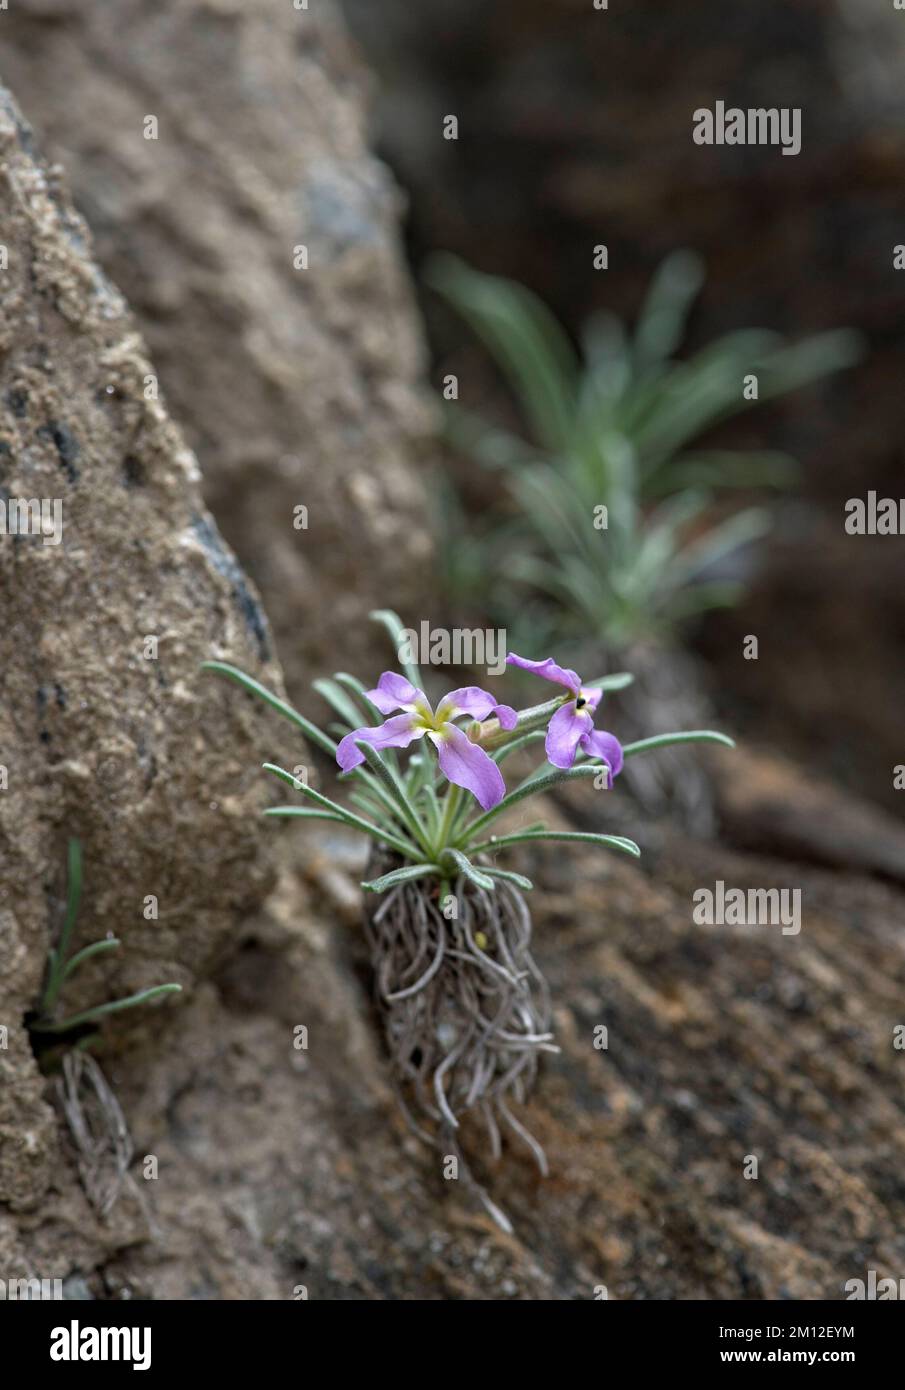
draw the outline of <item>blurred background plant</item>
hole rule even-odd
[[[676,358],[705,272],[699,256],[679,250],[666,258],[653,277],[633,333],[612,313],[596,312],[585,323],[579,351],[542,299],[515,281],[478,272],[453,255],[434,255],[424,277],[465,320],[486,346],[515,398],[525,437],[478,415],[457,400],[446,412],[452,446],[500,478],[498,499],[478,518],[471,517],[449,476],[440,476],[433,494],[446,591],[456,611],[483,612],[490,623],[507,629],[510,645],[561,651],[578,668],[632,669],[637,679],[619,725],[621,737],[706,721],[710,713],[696,664],[679,646],[684,624],[708,610],[738,603],[754,563],[753,543],[770,529],[771,513],[764,505],[739,504],[738,493],[790,485],[798,467],[787,453],[707,448],[697,443],[710,429],[755,404],[783,395],[859,360],[860,336],[847,330],[824,332],[794,344],[768,329],[744,329],[725,334],[686,360]],[[649,813],[673,806],[690,828],[708,834],[713,818],[705,771],[678,749],[651,759],[628,779]]]

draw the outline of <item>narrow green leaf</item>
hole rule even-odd
[[[422,686],[422,679],[418,666],[410,661],[403,661],[401,655],[401,648],[403,644],[403,635],[406,630],[400,618],[394,611],[387,609],[370,611],[369,619],[381,624],[388,632],[392,640],[397,659],[410,683],[420,690]]]
[[[276,710],[302,730],[310,741],[334,757],[338,744],[287,703],[238,668],[228,663],[217,661],[203,662],[201,669],[224,675],[233,680]]]
[[[82,854],[80,840],[71,837],[68,846],[68,880],[67,911],[60,943],[61,955],[65,955],[69,939],[77,918],[80,904],[82,885]]]
[[[385,812],[384,804],[365,792],[350,792],[348,802],[378,823]]]
[[[358,709],[344,689],[335,681],[327,679],[319,679],[312,682],[312,687],[331,707],[343,722],[345,730],[353,730],[361,726],[361,715]]]
[[[357,697],[367,721],[375,725],[380,723],[386,718],[369,699],[367,693],[368,687],[357,678],[344,672],[337,672],[334,677],[335,681]]]
[[[82,854],[80,841],[73,837],[68,841],[67,870],[67,906],[64,922],[56,948],[49,953],[47,981],[41,1002],[42,1012],[50,1013],[57,1000],[66,972],[65,964],[70,941],[78,915],[82,885]]]
[[[346,823],[367,834],[379,842],[396,849],[407,858],[418,857],[418,850],[411,843],[387,828],[375,825],[336,803],[297,780],[288,772],[274,764],[264,763],[263,767],[291,786],[299,793],[308,797],[326,810],[335,814]]]
[[[633,349],[635,360],[640,369],[645,370],[672,356],[681,344],[692,303],[702,287],[704,279],[703,261],[696,253],[678,249],[665,258],[653,276],[635,331]]]
[[[375,893],[381,893],[397,885],[432,875],[440,876],[442,872],[437,864],[421,863],[392,871],[374,880],[362,882],[361,886],[363,890]]]
[[[494,820],[526,797],[546,791],[562,782],[597,775],[602,764],[583,763],[566,770],[555,769],[527,781],[503,798],[499,804],[475,819],[467,828],[468,841],[472,842],[476,833],[482,830]]]
[[[94,956],[119,947],[122,943],[118,938],[109,938],[94,943],[85,947],[70,958],[63,969],[61,977],[61,983],[65,981],[81,964]]]
[[[701,449],[680,456],[652,480],[647,490],[652,496],[673,494],[680,489],[704,487],[726,489],[761,487],[786,488],[796,481],[801,472],[800,466],[793,457],[777,451],[753,451],[705,450]]]
[[[430,849],[425,832],[418,815],[407,794],[399,776],[386,762],[376,748],[364,740],[356,740],[356,746],[363,754],[367,762],[395,802],[408,828],[416,842],[429,853]]]
[[[736,746],[734,740],[719,732],[707,730],[695,730],[678,733],[659,735],[624,745],[623,752],[625,759],[641,753],[664,747],[681,744],[701,742],[716,743],[731,748]]]
[[[534,293],[514,281],[474,271],[466,263],[447,253],[435,254],[426,267],[425,278],[430,285],[445,297],[479,334],[509,379],[538,438],[551,451],[562,447],[574,431],[579,366],[573,346],[550,310]]]
[[[456,866],[462,875],[477,886],[485,890],[493,890],[494,882],[486,873],[475,867],[467,856],[457,849],[446,848],[441,856],[441,860],[450,859]]]
[[[632,840],[625,837],[593,833],[557,831],[544,829],[539,831],[523,831],[500,837],[495,837],[477,845],[468,844],[470,853],[487,852],[528,842],[548,840],[555,841],[574,841],[598,844],[639,858],[641,853],[639,846]]]
[[[57,1022],[48,1022],[42,1019],[37,1021],[35,1025],[36,1030],[43,1033],[63,1033],[107,1015],[148,1002],[155,998],[182,991],[182,985],[171,983],[150,988],[130,996],[93,1007]]]
[[[398,799],[394,793],[390,794],[380,778],[367,766],[362,764],[345,773],[339,773],[338,780],[342,783],[353,780],[361,784],[365,795],[376,801],[378,805],[371,813],[380,818],[387,814],[403,831],[408,827],[402,814]],[[387,759],[383,760],[388,763],[391,774],[398,775],[395,766]]]
[[[500,869],[493,867],[486,867],[483,871],[490,877],[511,883],[516,886],[525,891],[532,891],[534,886],[531,880],[524,876],[513,871]]]
[[[771,514],[763,508],[750,508],[735,514],[725,521],[707,529],[704,533],[683,547],[663,570],[663,578],[670,588],[676,591],[727,556],[754,540],[762,537],[769,531],[772,524]]]
[[[430,821],[430,837],[435,843],[440,828],[442,816],[440,803],[433,785],[426,783],[421,787],[421,794],[427,807],[427,811]]]

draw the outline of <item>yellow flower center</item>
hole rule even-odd
[[[418,725],[432,732],[442,733],[449,722],[450,714],[450,708],[442,703],[434,713],[425,702],[418,701],[415,706],[416,720]]]

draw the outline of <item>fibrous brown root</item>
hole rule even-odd
[[[122,1108],[96,1060],[86,1052],[70,1049],[63,1058],[63,1076],[57,1083],[60,1100],[76,1150],[80,1178],[89,1201],[101,1217],[109,1214],[126,1186],[132,1192],[153,1229],[148,1208],[140,1189],[128,1171],[135,1151]]]
[[[367,923],[379,1003],[395,1078],[406,1115],[420,1136],[447,1153],[454,1153],[468,1172],[456,1138],[461,1117],[473,1111],[483,1119],[493,1158],[501,1152],[501,1127],[505,1126],[529,1148],[544,1175],[548,1169],[542,1146],[512,1113],[510,1102],[523,1103],[532,1087],[542,1052],[558,1052],[551,1033],[549,991],[530,953],[531,919],[525,900],[516,889],[501,881],[492,893],[459,878],[454,890],[456,914],[447,919],[435,897],[416,883],[399,885],[385,896]],[[508,1222],[481,1191],[482,1200],[507,1227]]]

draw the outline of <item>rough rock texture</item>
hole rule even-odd
[[[213,687],[211,714],[198,706],[197,660],[213,648],[254,665],[263,633],[252,596],[200,512],[192,463],[172,425],[140,389],[149,368],[118,297],[83,257],[84,228],[61,208],[6,116],[4,324],[4,487],[62,495],[68,524],[60,550],[3,539],[2,751],[13,776],[1,796],[3,1014],[12,1014],[10,1048],[0,1052],[0,1275],[63,1277],[70,1297],[295,1298],[304,1285],[311,1298],[591,1298],[602,1283],[614,1298],[842,1297],[843,1283],[870,1268],[898,1276],[905,1260],[903,1070],[892,1029],[905,1022],[905,904],[896,867],[902,833],[888,821],[769,759],[721,757],[722,845],[642,827],[642,865],[560,845],[511,859],[535,879],[536,958],[551,982],[561,1055],[547,1062],[525,1119],[546,1147],[552,1176],[540,1180],[528,1154],[509,1146],[499,1168],[478,1171],[516,1228],[509,1238],[408,1134],[388,1088],[358,915],[359,846],[338,835],[269,827],[303,865],[303,876],[284,869],[266,905],[257,907],[266,880],[248,820],[261,755],[291,748],[291,736],[266,729],[238,689]],[[37,46],[59,89],[40,97],[81,140],[91,118],[96,140],[72,151],[77,167],[104,168],[92,217],[104,224],[102,190],[130,187],[133,154],[123,119],[153,109],[165,55],[175,93],[157,113],[194,129],[191,87],[238,70],[232,40],[241,32],[245,84],[261,11],[237,3],[137,6],[71,7],[60,0],[22,0],[10,59],[36,92]],[[101,1060],[128,1117],[137,1145],[133,1172],[150,1212],[126,1193],[105,1223],[89,1209],[69,1142],[56,1126],[18,1023],[37,990],[51,923],[58,920],[65,836],[85,838],[89,879],[83,925],[125,936],[123,960],[97,963],[81,994],[208,973],[184,1001],[111,1038]],[[146,227],[133,206],[121,256],[138,246],[131,284],[146,275],[165,342],[168,285],[189,349],[167,383],[194,412],[191,375],[205,391],[205,428],[254,392],[237,372],[223,397],[208,389],[220,352],[248,361],[281,316],[273,299],[255,319],[234,270],[225,277],[202,197],[176,225],[155,190],[181,152],[148,167]],[[733,886],[802,888],[803,930],[695,926],[691,893],[720,879]],[[258,129],[262,151],[232,161],[254,191],[230,224],[252,286],[264,213],[271,115]],[[297,599],[322,643],[342,597],[336,587]],[[186,180],[205,186],[231,157],[207,137]],[[220,62],[198,59],[187,14],[221,40]],[[162,882],[163,921],[155,928],[129,913]],[[588,808],[573,794],[546,810],[579,827]],[[132,644],[150,630],[162,636],[158,663],[145,662]],[[192,273],[152,275],[148,255],[173,268],[180,241]],[[209,973],[231,930],[242,931],[243,949]],[[355,603],[367,596],[369,547],[361,540]],[[324,39],[321,3],[315,25],[319,65],[338,61]],[[97,65],[120,75],[110,87],[78,85]],[[117,43],[117,17],[142,31],[134,46]],[[328,111],[334,98],[308,65],[305,77]],[[275,80],[282,57],[268,45],[260,66]],[[594,1049],[596,1025],[608,1026],[608,1051]],[[757,1181],[742,1176],[746,1155],[759,1158]],[[358,460],[366,446],[353,428],[346,443]],[[159,1159],[156,1181],[142,1180],[147,1156]],[[308,1049],[293,1048],[297,1027],[308,1029]],[[206,317],[221,326],[212,353]],[[244,242],[242,216],[258,230]]]
[[[223,654],[274,679],[267,624],[256,597],[201,502],[197,463],[160,400],[145,399],[144,384],[153,369],[123,299],[92,261],[87,229],[72,210],[58,177],[35,156],[32,135],[6,91],[0,88],[0,239],[9,261],[0,278],[0,499],[46,499],[61,504],[62,534],[58,546],[35,534],[0,534],[0,1020],[9,1044],[0,1049],[0,1200],[27,1207],[41,1199],[56,1157],[51,1121],[22,1019],[36,1003],[50,942],[61,922],[68,836],[82,840],[86,890],[76,947],[114,933],[124,946],[87,964],[64,993],[65,1013],[171,979],[189,988],[218,959],[243,918],[264,896],[272,875],[260,854],[260,755],[267,728],[198,669],[204,658]],[[148,894],[158,901],[157,921],[143,915]]]
[[[12,89],[27,94],[28,113],[50,156],[60,159],[94,235],[100,262],[127,295],[151,349],[163,388],[202,464],[206,499],[224,534],[261,590],[292,691],[298,698],[313,675],[330,672],[379,647],[360,620],[376,602],[426,617],[430,546],[416,456],[433,418],[420,384],[422,349],[397,239],[402,200],[392,178],[363,142],[363,79],[331,0],[318,0],[305,11],[263,0],[175,0],[150,6],[143,0],[20,0],[4,24],[3,72]],[[307,246],[308,270],[292,266],[297,246]],[[143,138],[148,114],[158,118],[157,140]],[[307,529],[295,529],[296,507],[307,507]]]
[[[602,1283],[612,1298],[843,1298],[845,1281],[873,1268],[895,1276],[904,1258],[902,1054],[893,1049],[893,1028],[905,1021],[905,896],[868,873],[812,867],[787,857],[775,836],[771,857],[663,833],[644,836],[641,867],[597,852],[551,847],[518,863],[535,877],[536,958],[550,979],[561,1056],[548,1059],[524,1119],[546,1148],[552,1175],[543,1181],[526,1151],[510,1143],[500,1165],[477,1169],[514,1224],[514,1237],[504,1236],[460,1183],[443,1180],[438,1159],[410,1136],[389,1093],[352,884],[364,863],[358,847],[328,832],[302,879],[287,878],[252,928],[246,949],[195,996],[152,1057],[131,1051],[103,1062],[131,1118],[139,1155],[157,1155],[160,1177],[146,1186],[157,1233],[125,1197],[105,1230],[86,1228],[86,1203],[67,1168],[36,1230],[22,1222],[16,1243],[0,1240],[0,1258],[66,1278],[81,1296],[288,1299],[348,1299],[591,1299]],[[775,927],[700,927],[692,921],[692,892],[721,878],[730,886],[802,888],[802,931],[794,937]],[[787,767],[783,795],[809,818],[807,786]],[[751,758],[743,771],[749,782],[766,787],[777,772]],[[744,835],[744,798],[736,795],[733,828]],[[593,1047],[598,1024],[608,1027],[608,1051]],[[292,1047],[297,1026],[308,1028],[308,1050]],[[757,1180],[742,1175],[750,1155],[759,1159]],[[757,809],[744,837],[757,836]],[[296,844],[312,832],[286,830]]]

